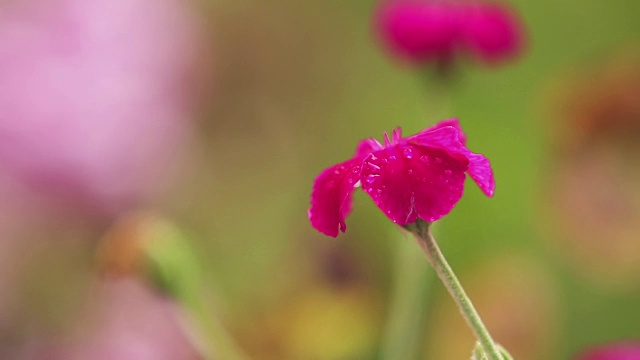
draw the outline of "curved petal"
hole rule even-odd
[[[360,141],[356,149],[355,157],[363,159],[371,153],[380,150],[384,147],[374,138],[371,138]]]
[[[473,153],[468,151],[467,157],[470,163],[468,171],[470,176],[477,184],[486,196],[492,197],[494,195],[495,185],[495,181],[490,162],[484,155]]]
[[[411,137],[419,137],[430,132],[443,128],[448,127],[452,127],[456,129],[458,133],[458,140],[462,145],[466,145],[466,136],[463,131],[457,118],[452,118],[441,121],[433,126],[428,128]]]
[[[345,162],[335,165],[325,170],[316,178],[311,196],[311,206],[307,213],[313,227],[319,231],[329,236],[336,237],[340,231],[344,232],[346,229],[345,218],[350,213],[352,204],[352,194],[359,179],[362,162],[362,158],[355,158]]]
[[[401,225],[405,225],[413,222],[420,218],[426,221],[433,222],[450,212],[462,195],[465,177],[464,173],[467,169],[468,161],[463,157],[455,157],[440,149],[429,147],[406,145],[407,144],[389,147],[373,153],[366,158],[362,165],[362,174],[361,178],[363,189],[373,200],[380,209],[393,221]]]
[[[439,127],[431,131],[425,131],[407,139],[409,144],[413,144],[444,149],[451,154],[457,154],[465,156],[469,161],[469,169],[467,170],[472,179],[476,182],[482,191],[488,196],[493,196],[495,186],[495,182],[492,169],[489,160],[481,154],[477,154],[472,152],[460,141],[460,137],[465,135],[459,129],[459,124],[458,127],[450,126]]]

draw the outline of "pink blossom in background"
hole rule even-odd
[[[588,350],[576,357],[576,360],[640,360],[640,342],[628,342],[626,343],[610,344]]]
[[[515,13],[506,6],[493,3],[479,3],[476,5],[468,5],[463,16],[463,22],[461,20],[463,41],[467,50],[476,58],[482,61],[489,63],[497,62],[507,60],[515,56],[522,51],[524,38],[523,33]]]
[[[88,299],[88,310],[84,313],[79,313],[80,319],[74,336],[66,340],[59,339],[44,346],[33,346],[22,358],[30,360],[194,360],[202,359],[187,338],[184,327],[180,324],[179,309],[177,305],[153,292],[143,284],[133,279],[121,279],[100,284]]]
[[[444,2],[388,1],[382,3],[376,14],[376,27],[383,44],[389,51],[410,62],[418,64],[433,60],[446,61],[452,56],[458,35],[458,24],[457,7],[454,3]]]
[[[375,31],[385,49],[392,55],[415,65],[423,65],[433,62],[444,64],[453,61],[456,53],[466,53],[485,63],[495,63],[513,58],[522,51],[524,38],[520,18],[504,4],[491,2],[459,1],[454,2],[430,0],[383,0],[375,10],[374,21]]]
[[[198,45],[196,31],[185,0],[25,0],[0,2],[0,170],[10,174],[44,194],[101,213],[114,213],[148,200],[162,188],[185,146],[191,126],[190,114],[193,106],[190,94],[193,87],[190,81]]]
[[[393,132],[391,138],[385,133],[384,146],[374,139],[361,141],[353,158],[324,170],[315,180],[308,215],[313,227],[329,236],[336,237],[340,231],[344,232],[346,228],[345,219],[351,209],[353,191],[360,185],[380,209],[394,222],[400,225],[404,225],[415,222],[419,218],[429,222],[436,221],[451,211],[462,195],[466,172],[488,197],[493,195],[495,184],[489,160],[482,155],[473,153],[465,146],[466,138],[456,118],[441,122],[415,135],[403,138],[399,128]]]

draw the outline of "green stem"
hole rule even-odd
[[[498,348],[480,317],[456,276],[438,246],[436,241],[431,233],[430,227],[430,223],[419,220],[417,222],[407,225],[406,229],[410,231],[414,234],[415,238],[425,254],[428,260],[440,278],[457,305],[463,316],[484,349],[489,360],[503,360]]]

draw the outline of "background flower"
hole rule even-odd
[[[83,359],[102,360],[195,360],[201,358],[188,340],[180,319],[180,312],[177,305],[153,292],[138,281],[131,279],[124,279],[96,284],[91,294],[86,300],[86,310],[78,313],[74,334],[56,337],[54,342],[34,345],[27,352],[25,358],[29,360],[79,360]]]
[[[4,2],[0,7],[0,167],[61,202],[74,204],[95,212],[112,213],[149,200],[167,179],[184,149],[191,126],[193,87],[189,80],[196,54],[196,31],[194,22],[183,3],[175,0],[152,1],[148,0],[70,0],[50,1],[29,0]]]
[[[640,344],[631,342],[614,343],[605,345],[587,350],[576,358],[576,360],[635,360],[640,359]]]
[[[505,4],[498,2],[486,2],[464,1],[455,2],[427,0],[382,0],[375,11],[374,26],[381,43],[389,53],[414,65],[425,65],[429,63],[435,63],[441,66],[448,65],[461,53],[468,53],[477,60],[486,63],[497,63],[510,59],[521,53],[524,43],[524,35],[522,21],[516,13]]]

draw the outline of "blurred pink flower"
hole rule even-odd
[[[391,52],[412,63],[420,64],[430,61],[447,61],[453,53],[458,35],[458,24],[457,7],[454,3],[444,2],[386,1],[378,9],[375,21],[377,30],[384,45]]]
[[[433,61],[444,64],[452,60],[456,51],[461,50],[486,63],[493,63],[509,59],[521,52],[523,45],[523,34],[519,20],[515,13],[502,4],[464,1],[454,2],[427,0],[384,0],[377,9],[373,24],[383,45],[393,55],[416,65],[424,65]]]
[[[463,15],[463,22],[461,20],[463,41],[467,50],[477,58],[483,61],[490,63],[507,60],[515,56],[520,53],[523,47],[523,34],[517,17],[514,12],[504,5],[500,5],[493,3],[479,3],[467,6]]]
[[[627,342],[627,343],[610,344],[588,350],[577,357],[576,360],[640,360],[640,343]]]
[[[184,2],[179,0],[27,0],[0,2],[0,167],[45,193],[59,199],[104,213],[113,213],[147,200],[161,188],[184,145],[191,126],[189,116],[191,107],[189,79],[196,53],[196,32]]]
[[[133,279],[122,279],[101,284],[89,298],[89,307],[79,322],[76,333],[72,339],[60,341],[61,339],[44,346],[32,347],[24,358],[31,360],[168,360],[193,360],[201,358],[187,338],[183,327],[180,323],[179,308],[168,299],[163,298],[139,282]]]
[[[340,231],[346,231],[345,218],[351,210],[353,191],[360,185],[380,209],[394,222],[400,225],[404,225],[415,222],[419,218],[429,222],[436,221],[451,211],[462,195],[466,171],[487,196],[492,196],[495,185],[492,170],[488,159],[482,155],[473,153],[465,146],[466,138],[456,118],[441,122],[415,135],[402,138],[400,129],[393,130],[391,140],[386,133],[384,146],[374,139],[368,139],[360,142],[353,158],[324,170],[316,179],[311,197],[311,207],[308,212],[312,227],[329,236],[336,237]]]

